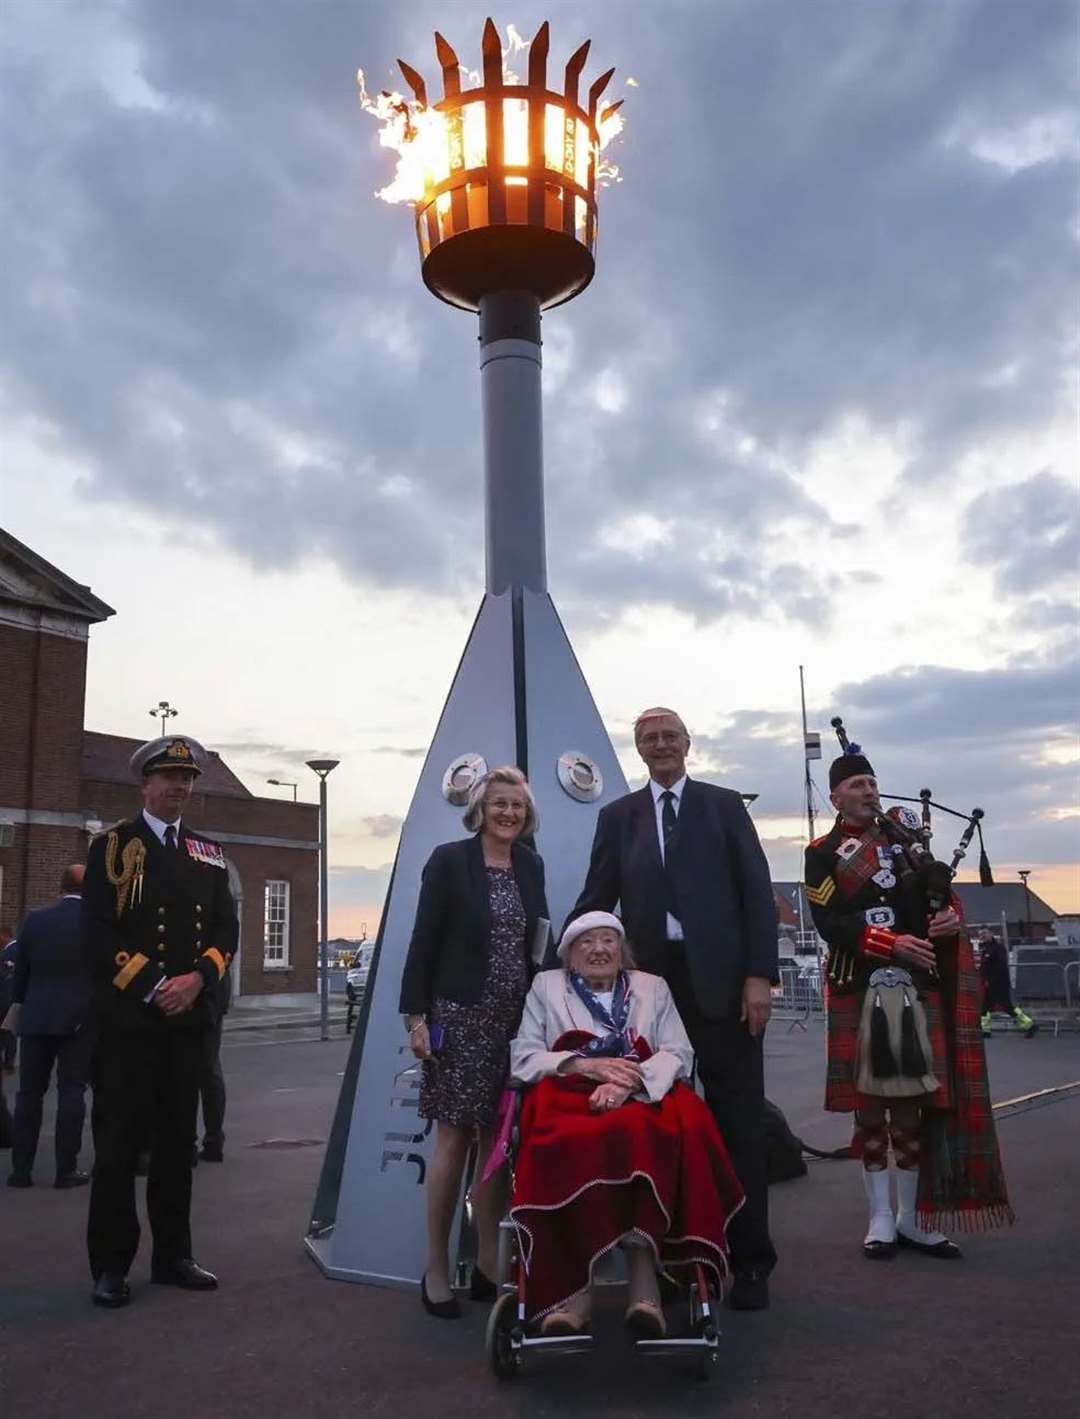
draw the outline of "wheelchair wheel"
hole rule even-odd
[[[518,1328],[517,1305],[519,1301],[515,1292],[505,1292],[496,1299],[489,1316],[486,1333],[486,1348],[493,1373],[498,1379],[506,1381],[516,1378],[521,1371],[522,1359],[521,1352],[514,1349],[512,1341]]]

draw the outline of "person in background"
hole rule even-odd
[[[399,1004],[413,1054],[424,1063],[418,1112],[436,1123],[435,1147],[427,1173],[428,1258],[421,1288],[421,1302],[429,1313],[443,1319],[458,1318],[461,1310],[452,1290],[448,1244],[463,1172],[472,1139],[480,1137],[476,1177],[481,1178],[493,1144],[498,1104],[508,1076],[508,1045],[516,1033],[531,973],[530,947],[540,923],[548,920],[542,859],[519,839],[536,831],[535,800],[522,773],[515,767],[501,767],[481,776],[471,789],[463,820],[472,837],[437,846],[424,867],[414,928],[403,972]],[[472,1300],[494,1299],[498,1229],[505,1203],[504,1169],[472,1191],[480,1254],[472,1276]]]
[[[209,1003],[213,1022],[204,1037],[204,1051],[199,1081],[203,1123],[203,1142],[199,1159],[206,1162],[223,1163],[226,1086],[220,1056],[224,1018],[230,1008],[232,996],[231,972],[226,969]]]
[[[4,1072],[14,1073],[17,1045],[16,1036],[14,1030],[4,1027],[12,1001],[12,993],[16,944],[12,932],[4,927],[0,932],[0,1079]]]
[[[981,1033],[986,1037],[991,1037],[993,1014],[1005,1014],[1012,1018],[1024,1035],[1029,1038],[1038,1031],[1037,1022],[1013,1001],[1008,956],[1005,947],[989,928],[983,926],[977,934],[975,944],[978,950],[980,975],[983,988],[983,1011],[980,1022]]]
[[[57,1085],[57,1108],[55,1128],[55,1187],[65,1189],[88,1184],[90,1176],[77,1168],[85,1117],[85,1095],[89,1080],[95,1032],[92,983],[81,944],[80,919],[84,866],[75,863],[64,870],[60,883],[61,897],[52,905],[29,912],[16,941],[12,1012],[17,1014],[16,1028],[21,1042],[19,1081],[13,1120],[12,1169],[7,1185],[20,1188],[30,1187],[42,1121],[43,1103],[55,1064]]]

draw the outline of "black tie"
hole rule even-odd
[[[171,849],[175,849],[177,845],[177,837],[175,825],[170,824],[166,826],[164,840],[165,846]]]
[[[660,796],[663,805],[661,818],[663,837],[666,852],[673,832],[676,826],[677,818],[674,806],[675,796],[671,790],[664,790]]]

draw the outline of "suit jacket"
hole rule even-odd
[[[573,1055],[575,1051],[551,1049],[556,1039],[570,1030],[583,1030],[597,1036],[603,1033],[570,984],[568,973],[562,967],[538,972],[527,997],[518,1034],[511,1043],[511,1076],[517,1083],[530,1084],[558,1072],[560,1065]],[[648,1099],[656,1103],[665,1096],[678,1079],[689,1079],[693,1066],[693,1050],[667,985],[660,977],[635,970],[629,972],[631,995],[628,1029],[646,1040],[654,1054],[640,1066]]]
[[[81,944],[80,922],[81,904],[78,896],[71,896],[29,913],[23,924],[16,942],[13,1002],[19,1006],[18,1031],[19,1035],[71,1035],[89,1026],[93,1020],[93,985]]]
[[[403,1014],[429,1013],[435,996],[465,1004],[478,1003],[486,979],[491,941],[491,917],[487,878],[480,835],[436,846],[423,871],[416,917],[402,977],[399,1008]],[[539,919],[548,917],[542,858],[522,842],[512,844],[511,863],[526,917],[525,958],[531,972],[530,952]]]
[[[206,1030],[216,1016],[218,984],[227,970],[237,946],[238,922],[221,848],[182,825],[177,848],[163,847],[141,813],[92,841],[83,888],[82,921],[83,942],[96,984],[99,1019],[103,1025],[125,1031]],[[169,1018],[147,998],[161,978],[193,972],[203,975],[204,987],[191,1010]],[[115,886],[108,873],[124,878],[125,853],[133,864],[142,855],[142,885],[136,872],[124,886]]]
[[[687,778],[675,828],[668,845],[666,867],[660,856],[654,803],[649,784],[603,807],[598,818],[586,881],[570,917],[592,910],[612,910],[620,903],[622,921],[640,967],[663,976],[671,967],[674,953],[667,942],[666,915],[669,908],[682,924],[686,962],[698,1008],[706,1018],[719,1019],[739,1014],[743,984],[749,975],[778,981],[778,941],[775,903],[768,865],[751,819],[738,792]]]

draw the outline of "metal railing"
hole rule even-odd
[[[824,1007],[820,970],[817,962],[811,958],[803,965],[782,964],[779,970],[780,984],[773,991],[773,1010],[775,1015],[790,1018],[789,1033],[796,1028],[806,1029],[807,1022],[813,1014],[822,1014]]]

